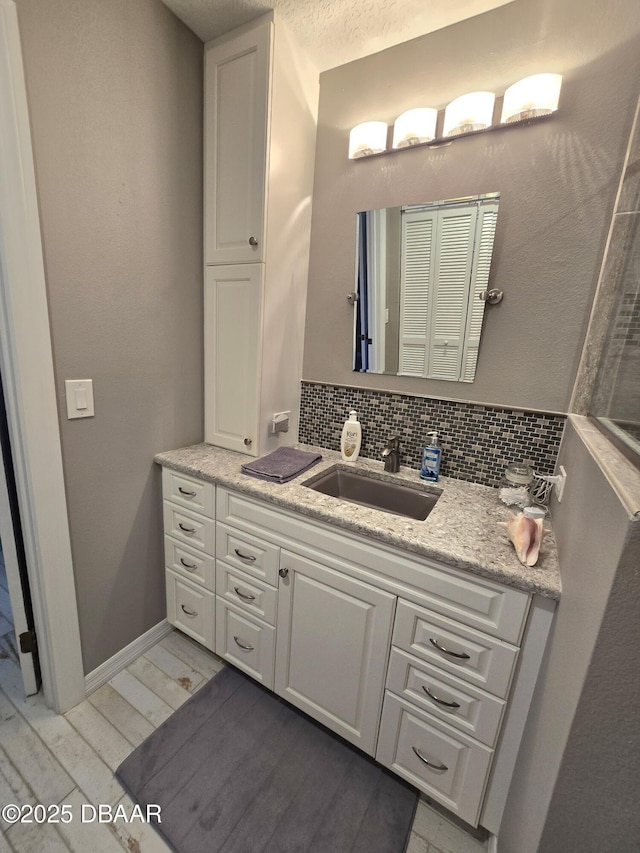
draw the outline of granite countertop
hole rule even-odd
[[[155,460],[158,464],[182,473],[209,481],[267,502],[421,556],[432,558],[480,576],[553,599],[560,599],[561,586],[555,542],[548,519],[544,525],[549,531],[543,541],[537,566],[531,568],[521,565],[504,529],[496,523],[509,518],[509,511],[498,503],[495,489],[442,476],[434,487],[442,490],[442,494],[426,520],[420,521],[357,505],[315,491],[303,485],[305,481],[338,463],[415,485],[426,486],[416,470],[403,467],[397,475],[383,474],[382,462],[361,458],[355,463],[342,463],[340,454],[330,450],[299,445],[300,449],[320,452],[323,458],[317,465],[285,484],[270,483],[243,474],[240,466],[254,458],[204,443],[157,454]]]

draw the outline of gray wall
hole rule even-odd
[[[638,92],[640,72],[640,8],[635,0],[518,0],[504,7],[325,73],[321,77],[304,368],[304,379],[536,409],[567,412],[589,315]],[[487,311],[476,379],[473,385],[352,373],[351,367],[352,311],[345,298],[354,285],[355,211],[478,193],[501,191],[492,283],[506,292],[503,303]],[[564,74],[559,113],[527,128],[500,130],[460,140],[444,148],[409,150],[353,162],[346,159],[350,127],[368,118],[392,121],[407,108],[424,104],[442,108],[455,96],[480,87],[502,93],[511,82],[544,69]]]
[[[499,838],[500,853],[597,853],[607,850],[625,853],[637,850],[640,828],[637,795],[640,778],[640,744],[637,711],[640,701],[640,683],[637,678],[639,635],[637,612],[640,605],[640,474],[613,449],[606,438],[583,417],[569,418],[558,460],[569,472],[563,502],[553,504],[553,519],[562,574],[563,590],[526,728]]]
[[[63,457],[85,671],[90,671],[165,617],[159,472],[152,462],[155,452],[202,440],[202,43],[157,0],[17,0],[32,128],[61,429]],[[64,400],[64,379],[93,378],[96,418],[67,421]]]

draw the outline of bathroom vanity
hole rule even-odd
[[[469,823],[497,831],[560,586],[553,539],[548,537],[537,568],[522,567],[497,522],[506,516],[491,489],[443,478],[442,493],[424,522],[349,503],[313,490],[304,483],[338,462],[336,453],[324,451],[321,463],[288,484],[272,484],[241,474],[240,467],[247,457],[205,444],[156,456],[162,467],[168,621],[386,766]],[[364,459],[356,465],[376,477],[390,476],[415,487],[419,482],[415,470],[383,476],[380,464]]]

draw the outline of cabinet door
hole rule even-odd
[[[395,597],[374,587],[284,550],[281,557],[277,631],[275,691],[289,701],[370,755],[374,754],[383,691]]]
[[[205,442],[232,450],[256,455],[258,451],[258,391],[260,383],[259,353],[260,349],[260,316],[263,281],[263,265],[235,265],[206,267],[204,304],[205,318]]]
[[[271,22],[263,22],[231,38],[227,37],[207,45],[205,55],[205,256],[207,264],[243,263],[264,261],[263,249],[270,50],[273,26]]]

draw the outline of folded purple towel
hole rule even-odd
[[[263,457],[241,466],[242,473],[272,482],[284,483],[294,478],[314,465],[322,458],[321,454],[304,451],[288,447],[281,447]]]

